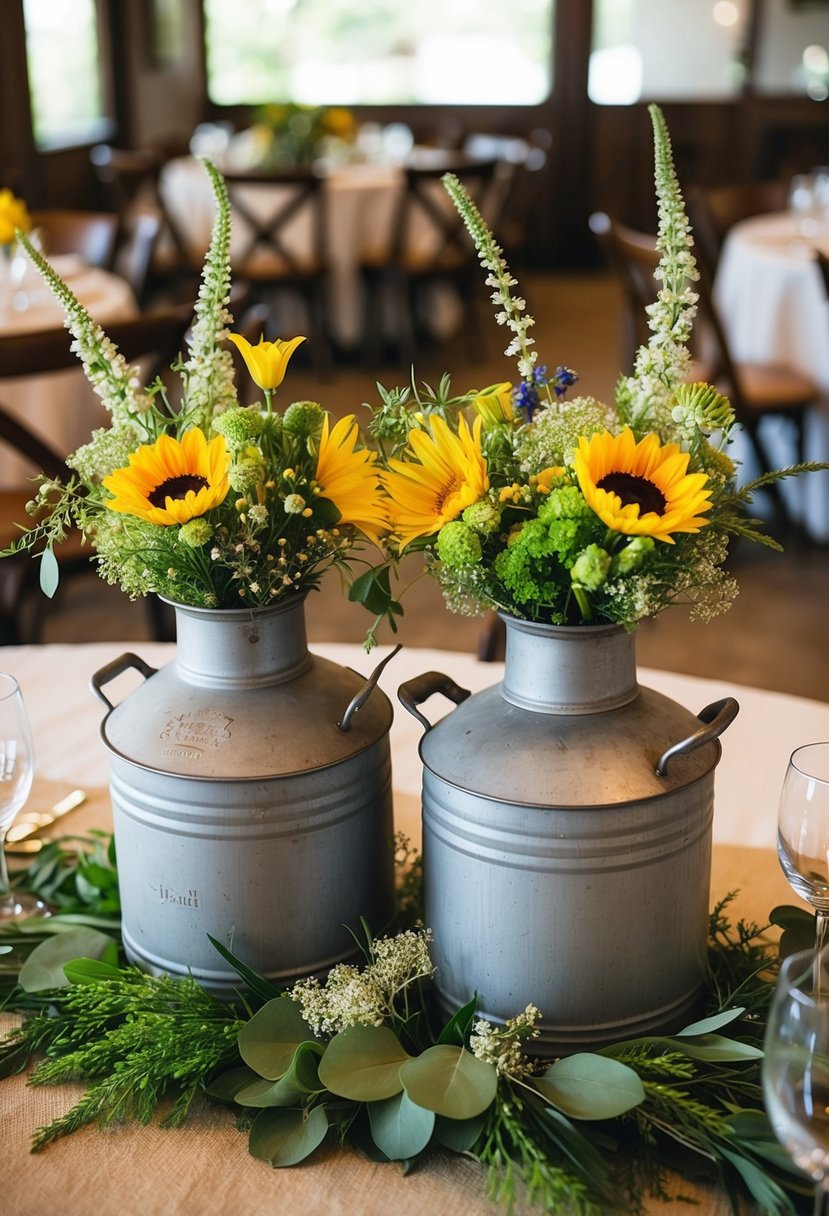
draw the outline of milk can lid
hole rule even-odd
[[[144,769],[187,778],[222,781],[257,780],[301,775],[352,759],[388,735],[393,715],[388,697],[376,686],[349,722],[349,730],[339,729],[348,705],[367,682],[360,674],[318,656],[309,656],[308,668],[299,676],[282,683],[242,689],[211,687],[180,679],[173,664],[158,670],[106,715],[101,727],[102,740],[113,755]]]
[[[668,750],[697,732],[702,726],[700,719],[669,698],[643,687],[629,703],[607,712],[569,715],[539,713],[520,708],[503,699],[500,683],[464,701],[424,735],[419,748],[424,765],[435,776],[460,789],[496,801],[533,806],[578,807],[612,806],[667,796],[703,778],[715,768],[722,750],[716,737],[688,753],[672,756],[663,776],[657,775],[657,764]]]

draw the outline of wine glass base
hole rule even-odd
[[[51,916],[51,912],[47,904],[41,900],[31,895],[13,891],[11,895],[6,901],[0,903],[0,926],[24,920],[30,918]]]

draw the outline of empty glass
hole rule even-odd
[[[819,742],[801,746],[793,752],[789,760],[779,804],[778,827],[778,855],[785,874],[795,891],[815,908],[817,921],[816,950],[821,951],[829,942],[829,742]]]
[[[0,672],[0,924],[23,919],[32,916],[49,914],[46,905],[33,897],[12,891],[5,858],[5,836],[15,817],[25,804],[31,788],[34,769],[32,740],[29,722],[18,683],[14,677]]]
[[[818,235],[819,227],[815,187],[815,180],[812,174],[797,174],[791,178],[788,199],[790,209],[795,213],[799,235],[804,238],[811,239]]]
[[[814,1212],[817,1216],[829,1210],[829,999],[825,996],[827,955],[824,951],[817,959],[808,951],[790,956],[782,966],[767,1019],[762,1070],[765,1103],[774,1132],[795,1163],[813,1179],[816,1185]],[[817,970],[824,981],[815,980]]]

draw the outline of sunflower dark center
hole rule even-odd
[[[196,493],[210,484],[203,476],[192,474],[185,474],[167,479],[153,490],[148,496],[148,501],[152,506],[163,509],[168,497],[177,500],[185,498],[187,493],[191,490]]]
[[[658,515],[664,514],[666,503],[665,497],[656,485],[646,478],[623,472],[611,472],[597,483],[598,488],[614,493],[620,497],[623,506],[634,504],[639,506],[640,514],[654,513]]]
[[[441,487],[435,498],[434,509],[436,515],[440,515],[443,511],[446,503],[450,497],[460,489],[464,485],[463,478],[456,473],[447,484]]]

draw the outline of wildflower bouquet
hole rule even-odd
[[[376,542],[388,524],[374,453],[361,445],[354,415],[335,421],[316,401],[295,402],[278,414],[272,403],[292,354],[303,338],[252,345],[239,334],[228,334],[230,208],[223,178],[205,161],[218,205],[212,239],[206,259],[187,357],[176,364],[182,383],[181,403],[173,405],[160,381],[142,389],[136,375],[81,304],[24,236],[22,242],[62,305],[87,377],[110,412],[112,422],[67,459],[73,476],[65,483],[44,478],[28,509],[35,521],[12,548],[35,551],[41,559],[41,586],[51,595],[57,584],[57,564],[53,550],[76,525],[95,549],[99,574],[134,597],[152,592],[179,603],[214,608],[267,605],[315,586],[331,564],[346,570],[366,541]],[[221,344],[226,336],[236,344],[264,398],[262,406],[238,406],[230,351]]]
[[[357,132],[357,125],[350,111],[341,107],[303,105],[291,102],[282,104],[274,103],[263,106],[258,110],[254,125],[245,132],[243,138],[255,160],[255,166],[261,168],[288,168],[309,163],[315,158],[341,150],[346,145],[353,143]]]
[[[822,465],[795,465],[735,489],[735,465],[726,452],[735,421],[730,403],[709,384],[687,382],[691,359],[687,349],[697,298],[690,285],[697,278],[690,231],[674,169],[670,141],[661,111],[651,106],[655,145],[655,178],[659,209],[660,291],[648,311],[652,338],[638,352],[632,375],[621,377],[612,406],[587,396],[564,399],[577,377],[570,368],[539,366],[529,331],[533,324],[497,243],[459,181],[449,174],[443,180],[474,241],[498,310],[497,320],[513,333],[505,354],[517,357],[520,384],[504,383],[454,398],[447,377],[435,388],[384,391],[370,426],[385,452],[384,484],[392,502],[393,546],[398,554],[425,549],[429,569],[442,586],[450,609],[473,614],[492,608],[520,618],[560,625],[613,622],[630,628],[676,601],[688,602],[692,616],[706,620],[730,606],[737,584],[723,569],[730,537],[740,535],[780,548],[744,511],[755,490],[773,480]]]

